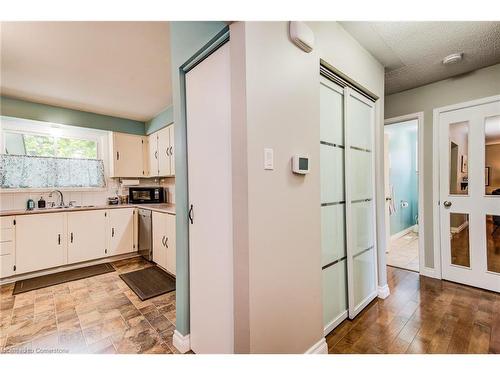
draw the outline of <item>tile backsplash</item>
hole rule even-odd
[[[108,197],[116,196],[117,194],[128,194],[128,187],[122,187],[119,179],[109,179],[106,188],[94,191],[63,191],[64,200],[67,205],[70,201],[75,201],[74,205],[105,205]],[[48,191],[12,192],[1,191],[0,194],[0,210],[10,210],[25,209],[27,204],[27,200],[31,198],[35,201],[35,208],[41,196],[48,204],[53,201],[58,202],[59,198],[58,194],[54,194],[51,198]],[[175,177],[170,178],[140,179],[139,186],[160,186],[168,188],[168,202],[175,203]]]

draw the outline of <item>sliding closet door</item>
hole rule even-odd
[[[339,323],[347,317],[347,277],[345,227],[345,193],[344,164],[345,160],[344,135],[344,99],[343,88],[326,79],[321,76],[320,93],[320,154],[321,190],[322,260],[324,327],[325,335],[335,328]]]
[[[346,215],[347,229],[346,233],[347,247],[349,318],[353,318],[369,303],[377,296],[377,266],[376,261],[374,187],[374,103],[350,88],[345,88],[345,139],[346,161],[345,165],[346,173]]]

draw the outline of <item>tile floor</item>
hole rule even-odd
[[[13,284],[0,286],[0,353],[38,353],[42,352],[73,353],[178,353],[172,344],[172,338],[175,327],[175,291],[142,302],[120,278],[119,274],[147,267],[152,264],[139,257],[130,259],[114,262],[115,272],[89,278],[12,296]]]
[[[418,234],[412,231],[409,232],[409,233],[397,239],[391,241],[391,246],[390,250],[387,254],[387,265],[393,266],[414,271],[419,272],[418,236]]]

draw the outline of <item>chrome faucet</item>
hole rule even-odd
[[[64,207],[65,205],[64,201],[63,194],[60,190],[54,190],[49,193],[49,197],[52,197],[53,193],[56,192],[59,194],[60,198],[59,207]]]

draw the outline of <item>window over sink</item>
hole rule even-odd
[[[63,125],[2,116],[0,117],[1,125],[0,183],[1,189],[56,188],[101,188],[106,186],[104,159],[105,140],[107,132],[98,130]]]

